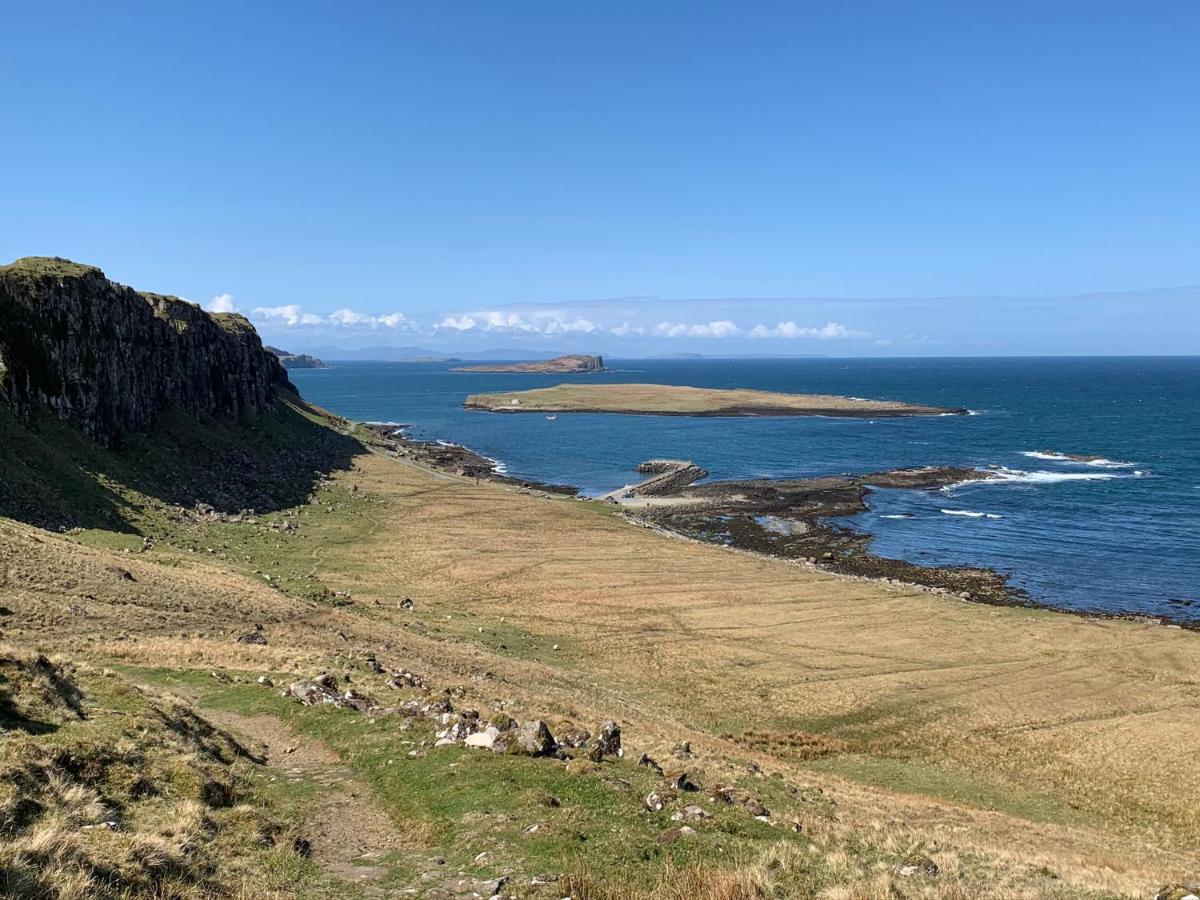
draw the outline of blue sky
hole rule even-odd
[[[122,282],[248,313],[269,340],[291,347],[409,345],[443,348],[521,345],[614,352],[993,353],[1196,352],[1200,328],[1197,290],[1148,290],[1200,284],[1200,65],[1200,3],[926,2],[771,3],[22,3],[5,4],[0,90],[5,112],[0,167],[6,174],[0,225],[0,257],[55,254],[97,264]]]

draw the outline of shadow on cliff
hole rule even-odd
[[[222,512],[236,513],[249,508],[262,513],[303,503],[325,473],[348,468],[363,448],[356,440],[334,429],[339,421],[305,403],[297,395],[284,391],[269,412],[236,424],[200,419],[169,409],[160,414],[149,432],[126,434],[112,450],[100,447],[70,425],[46,416],[26,425],[0,406],[0,515],[48,529],[80,527],[137,533],[143,505],[194,507],[202,503]]]

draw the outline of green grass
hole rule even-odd
[[[0,266],[0,274],[7,273],[27,273],[34,276],[49,275],[59,277],[79,277],[89,273],[100,271],[97,267],[78,263],[58,257],[22,257],[7,265]]]
[[[317,483],[314,472],[345,468],[363,448],[359,442],[326,426],[332,421],[291,395],[280,399],[273,412],[237,426],[197,419],[169,410],[161,414],[151,433],[127,435],[118,448],[110,450],[94,445],[78,430],[49,416],[30,423],[18,422],[7,409],[0,409],[0,447],[4,448],[5,466],[0,478],[0,515],[52,528],[68,526],[145,533],[161,527],[170,514],[167,506],[203,503],[231,513],[248,506],[263,512],[302,504]]]
[[[889,758],[852,753],[826,757],[808,762],[807,766],[816,771],[832,773],[852,780],[901,792],[931,797],[982,809],[994,810],[1031,821],[1059,824],[1096,824],[1093,818],[1050,795],[1028,790],[1014,789],[1011,784],[992,783],[981,776],[956,772],[950,768],[921,760]]]
[[[197,695],[200,708],[224,709],[244,715],[273,715],[331,747],[370,787],[377,802],[394,818],[427,826],[448,866],[469,867],[481,849],[493,853],[492,872],[565,873],[580,870],[619,872],[629,884],[645,886],[656,882],[665,867],[727,862],[739,854],[751,854],[781,840],[805,843],[805,838],[755,820],[739,808],[710,802],[698,793],[657,814],[643,810],[642,799],[658,783],[658,775],[629,761],[607,761],[598,766],[501,755],[459,747],[431,748],[434,726],[421,720],[403,729],[403,719],[389,716],[370,717],[336,709],[304,707],[251,683],[220,684],[203,673],[153,669],[126,669],[133,677]],[[697,825],[694,838],[659,845],[657,835],[677,825],[669,814],[686,802],[698,803],[713,813],[713,820]],[[767,786],[779,816],[786,792],[776,784]],[[419,757],[408,758],[409,750],[422,748]]]
[[[61,669],[35,656],[4,647],[0,652],[0,717],[6,733],[0,744],[0,895],[23,898],[57,896],[53,891],[78,878],[88,879],[87,896],[196,898],[230,894],[246,881],[298,897],[342,897],[350,895],[292,849],[290,823],[299,820],[312,795],[288,785],[250,778],[254,766],[236,743],[185,707],[137,688],[109,671]],[[112,818],[120,824],[114,831],[94,825]]]

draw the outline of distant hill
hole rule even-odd
[[[264,348],[276,356],[285,369],[321,369],[329,367],[322,360],[314,356],[306,354],[296,354],[269,345]]]
[[[453,371],[472,372],[493,372],[566,374],[603,372],[605,369],[602,357],[582,354],[560,356],[545,361],[474,365],[454,368]]]
[[[483,361],[489,360],[502,361],[534,361],[561,355],[561,351],[554,349],[533,350],[516,348],[496,348],[479,351],[459,350],[441,351],[419,346],[374,346],[352,349],[321,345],[306,347],[307,352],[324,360],[337,361],[428,361],[453,362],[462,360]]]

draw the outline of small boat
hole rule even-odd
[[[557,419],[557,415],[553,414],[550,414],[546,416],[547,421],[548,420],[553,421]]]

